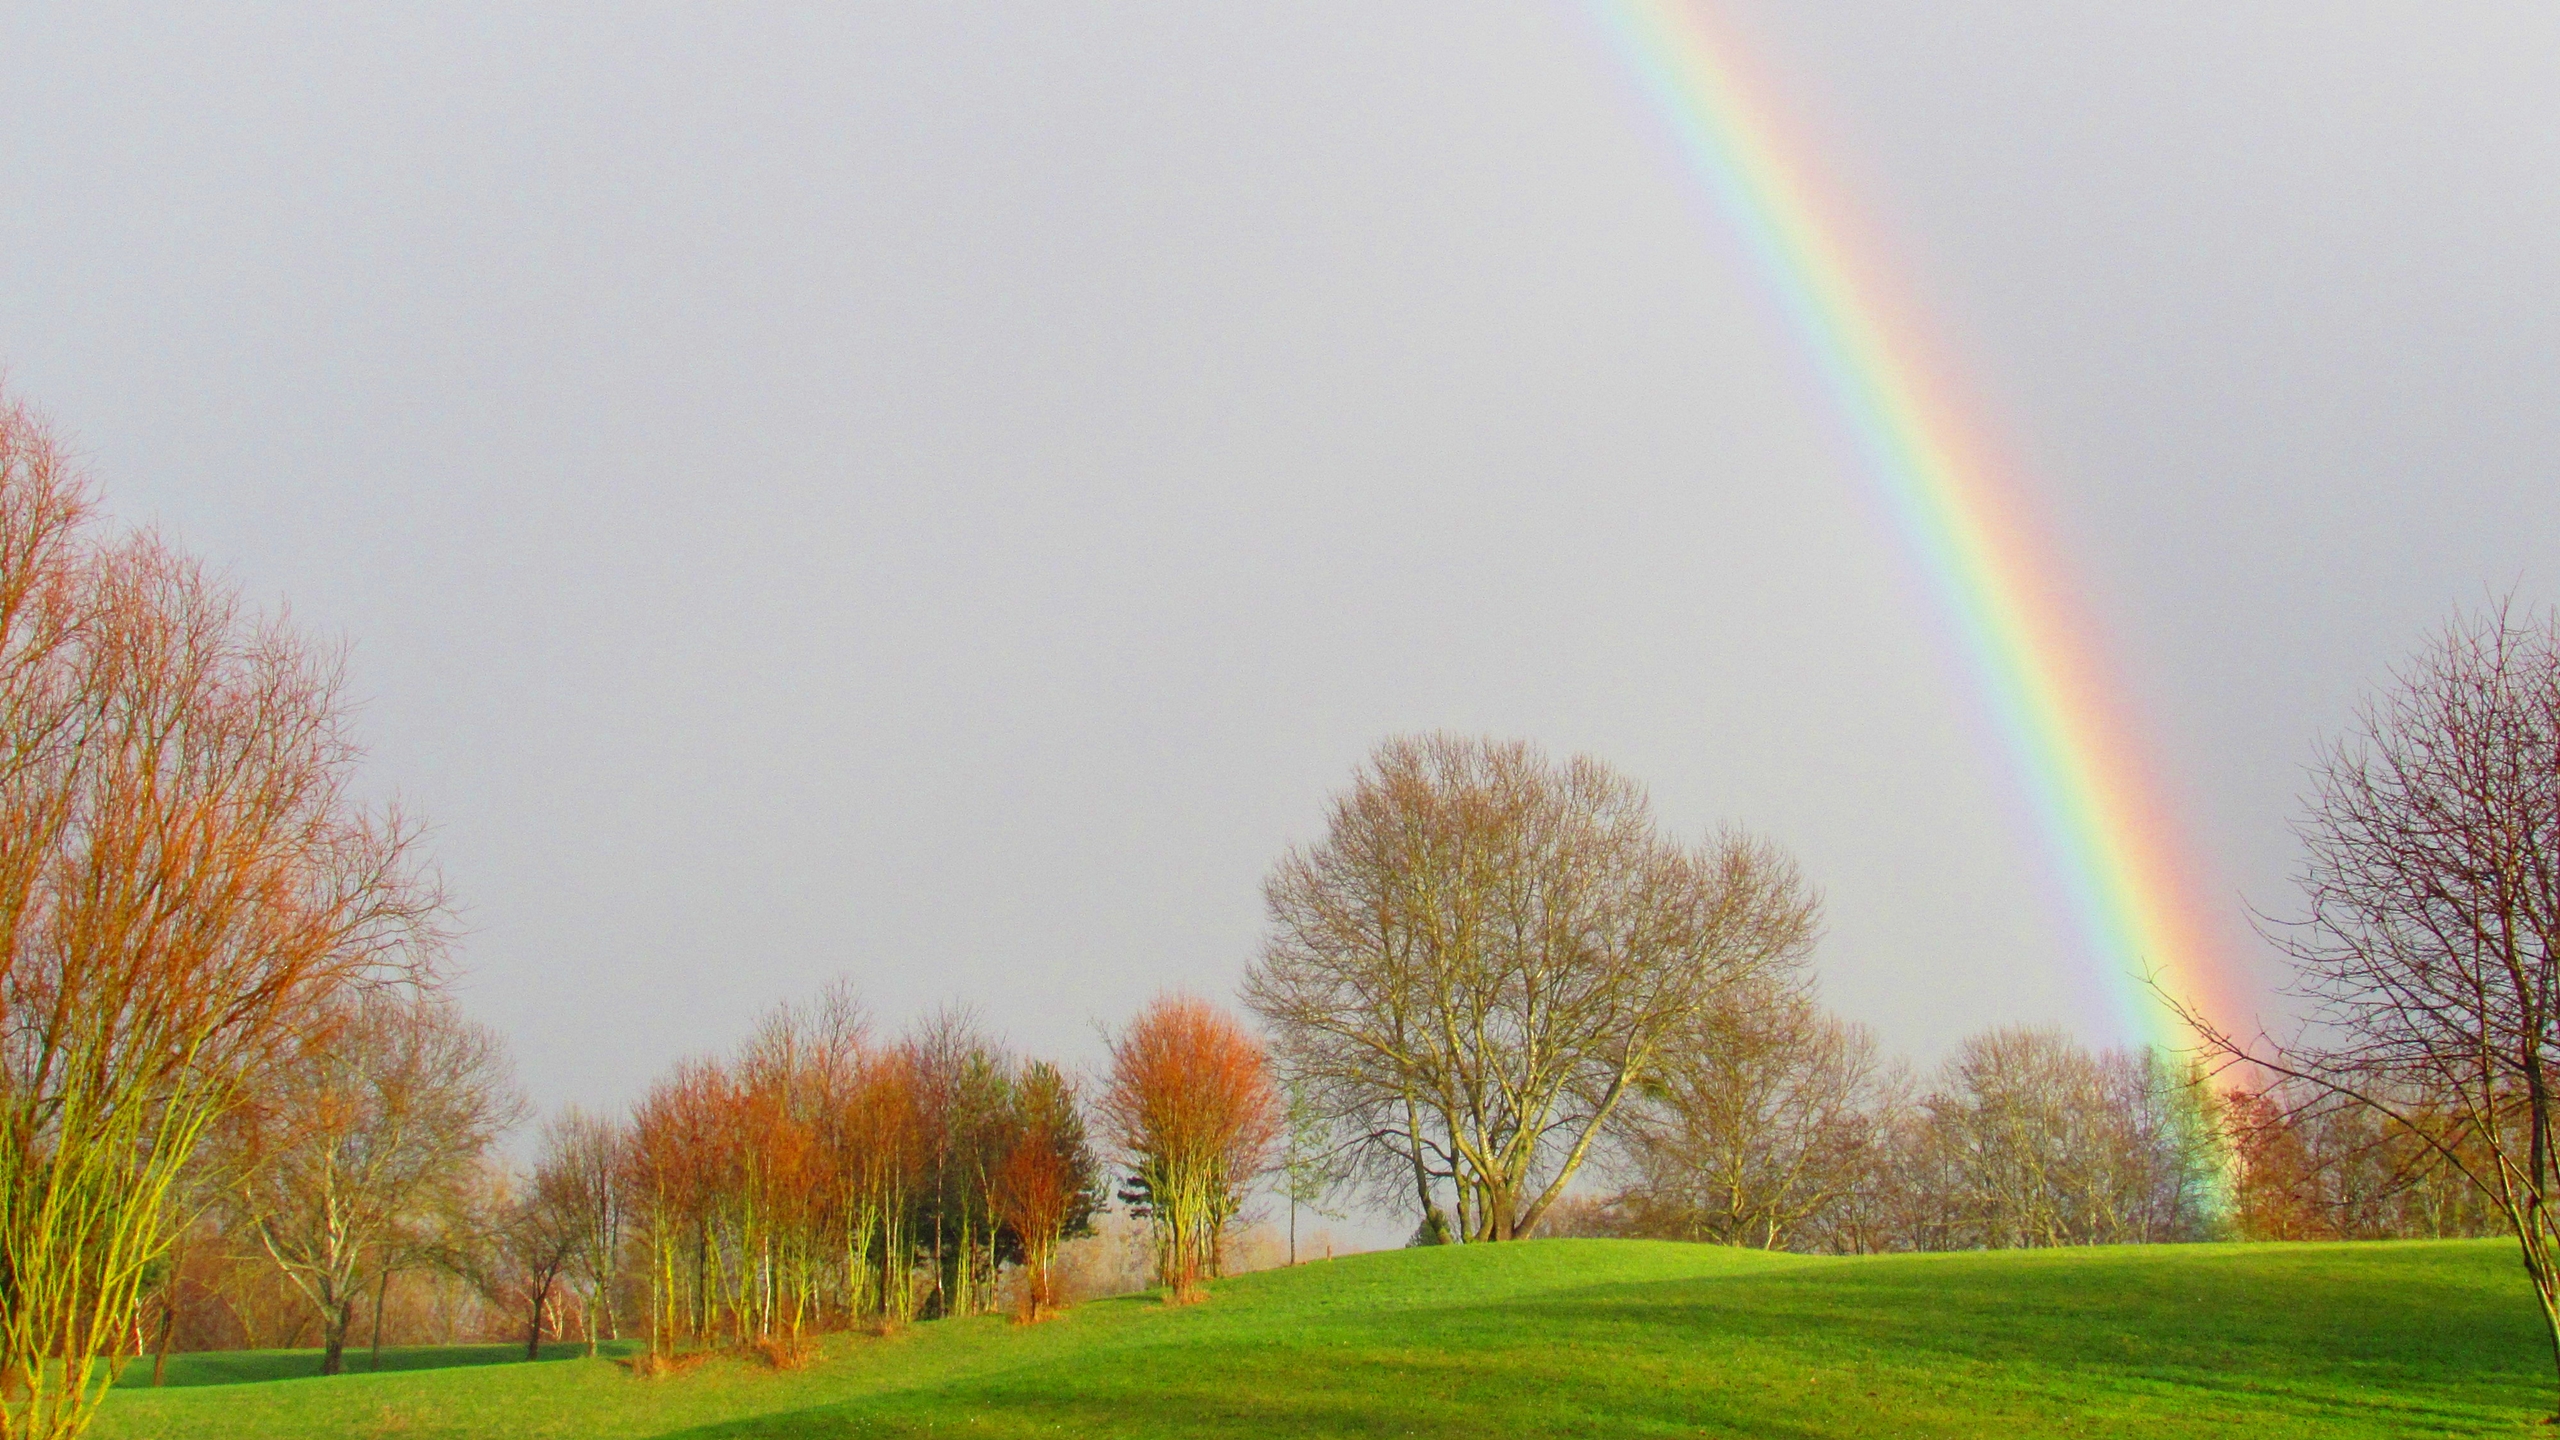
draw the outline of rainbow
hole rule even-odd
[[[2050,547],[2038,538],[1908,322],[1817,188],[1801,147],[1785,144],[1773,109],[1749,83],[1740,48],[1712,22],[1704,6],[1679,0],[1595,0],[1605,26],[1669,124],[1678,148],[1748,247],[1838,400],[1886,503],[1937,595],[2014,765],[2092,965],[2132,1042],[2184,1049],[2195,1039],[2169,1002],[2173,997],[2228,1029],[2245,1015],[2197,896],[2189,850],[2160,795],[2086,626],[2073,614]]]

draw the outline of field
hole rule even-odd
[[[819,1363],[791,1374],[724,1357],[671,1380],[641,1381],[610,1360],[577,1358],[231,1383],[212,1380],[310,1366],[310,1355],[174,1359],[170,1388],[114,1393],[93,1433],[103,1437],[429,1437],[1288,1436],[2177,1436],[2328,1437],[2529,1433],[2554,1406],[2550,1359],[2510,1245],[2492,1242],[2130,1248],[1828,1260],[1646,1242],[1560,1241],[1368,1255],[1223,1281],[1200,1306],[1170,1309],[1145,1296],[1094,1303],[1034,1328],[988,1319],[925,1324],[893,1339],[832,1337]],[[506,1350],[475,1347],[452,1360],[492,1360]]]

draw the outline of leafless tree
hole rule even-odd
[[[1799,984],[1761,983],[1734,986],[1678,1023],[1661,1061],[1619,1113],[1615,1126],[1629,1183],[1613,1205],[1631,1232],[1772,1248],[1792,1247],[1855,1191],[1877,1162],[1879,1088],[1885,1079],[1871,1032],[1827,1015]]]
[[[0,1434],[76,1435],[97,1403],[96,1357],[130,1330],[142,1280],[179,1228],[167,1202],[207,1129],[276,1053],[293,1049],[334,995],[364,977],[433,965],[441,900],[415,855],[415,829],[394,814],[366,811],[351,795],[358,750],[345,729],[339,662],[153,538],[102,535],[85,489],[42,426],[25,410],[0,400],[0,1278]]]
[[[1287,1264],[1298,1265],[1298,1235],[1300,1210],[1337,1221],[1343,1215],[1327,1206],[1331,1195],[1350,1178],[1350,1157],[1343,1152],[1332,1119],[1304,1081],[1287,1087],[1283,1096],[1283,1117],[1276,1174],[1282,1200],[1287,1204]]]
[[[616,1295],[624,1237],[619,1180],[623,1164],[623,1135],[618,1125],[572,1107],[545,1126],[534,1181],[534,1193],[573,1242],[569,1258],[571,1279],[580,1287],[590,1355],[594,1354],[598,1338],[618,1339]]]
[[[432,1244],[454,1214],[493,1140],[522,1112],[499,1037],[437,999],[374,991],[345,1004],[335,1022],[282,1064],[269,1085],[233,1117],[245,1163],[235,1198],[247,1230],[318,1312],[325,1374],[338,1374],[354,1308],[386,1275]]]
[[[1818,906],[1791,862],[1771,845],[1730,831],[1692,849],[1660,836],[1641,788],[1592,758],[1553,762],[1532,746],[1438,735],[1383,743],[1331,807],[1325,840],[1285,856],[1265,885],[1271,933],[1242,993],[1272,1029],[1286,1080],[1323,1103],[1376,1168],[1403,1174],[1428,1226],[1438,1214],[1436,1187],[1448,1182],[1461,1237],[1496,1241],[1530,1234],[1589,1155],[1609,1117],[1654,1065],[1675,1026],[1722,987],[1798,960],[1813,943]]]
[[[2152,1052],[2091,1052],[2056,1030],[2010,1028],[1988,1031],[1965,1041],[1918,1103],[1918,1123],[1904,1129],[1903,1182],[1917,1191],[1915,1249],[1999,1248],[2202,1239],[2210,1236],[2220,1171],[2209,1088],[2201,1077]]]
[[[2472,1170],[2487,1168],[2476,1138],[2447,1108],[2416,1095],[2398,1097],[2405,1124],[2323,1089],[2292,1080],[2235,1091],[2227,1099],[2234,1163],[2232,1222],[2238,1237],[2253,1240],[2299,1240],[2472,1237],[2502,1232],[2505,1224],[2488,1196],[2445,1160],[2428,1136],[2473,1152]]]
[[[1869,1096],[1862,1116],[1863,1140],[1838,1195],[1824,1209],[1808,1216],[1790,1241],[1789,1248],[1832,1254],[1863,1255],[1921,1248],[1939,1210],[1934,1197],[1922,1188],[1942,1178],[1927,1175],[1919,1159],[1929,1152],[1921,1137],[1929,1119],[1914,1099],[1917,1083],[1908,1065],[1898,1060],[1882,1068],[1870,1083]]]
[[[499,1313],[513,1316],[524,1327],[526,1360],[539,1360],[541,1339],[560,1328],[555,1316],[564,1281],[572,1271],[582,1242],[581,1217],[559,1202],[566,1197],[555,1191],[547,1194],[538,1180],[494,1164],[477,1167],[468,1195],[466,1232],[457,1235],[450,1257],[451,1267]]]
[[[1973,1035],[1924,1084],[1878,1061],[1867,1035],[1822,1013],[1801,988],[1738,994],[1693,1019],[1613,1127],[1627,1187],[1588,1219],[1618,1232],[1840,1253],[2201,1240],[2219,1233],[2225,1165],[2220,1103],[2201,1069],[2152,1052],[2091,1051],[2057,1030],[2004,1029]]]
[[[2516,1240],[2560,1368],[2560,1257],[2556,1259],[2553,1034],[2560,984],[2560,614],[2521,611],[2511,602],[2453,619],[2364,706],[2353,730],[2321,751],[2302,822],[2304,914],[2270,932],[2295,964],[2295,992],[2310,1005],[2312,1026],[2289,1045],[2229,1034],[2198,1013],[2188,1017],[2225,1057],[2350,1101],[2399,1126],[2490,1197]]]

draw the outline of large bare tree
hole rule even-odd
[[[415,828],[357,803],[352,789],[359,752],[346,730],[338,659],[243,604],[234,590],[149,536],[112,536],[94,521],[88,492],[39,421],[0,399],[0,1435],[64,1437],[83,1428],[102,1390],[95,1357],[131,1328],[140,1281],[174,1234],[168,1199],[208,1128],[274,1054],[293,1047],[341,988],[364,977],[428,966],[436,954],[441,899],[414,857]]]
[[[2560,1222],[2555,1222],[2555,1023],[2560,1023],[2560,664],[2560,614],[2522,612],[2510,602],[2453,619],[2363,707],[2357,725],[2320,754],[2301,830],[2305,913],[2270,933],[2292,959],[2311,1023],[2300,1040],[2286,1045],[2222,1032],[2200,1013],[2188,1017],[2224,1055],[2373,1111],[2431,1149],[2491,1197],[2518,1245],[2560,1368]]]
[[[1289,1080],[1318,1097],[1380,1168],[1405,1177],[1428,1225],[1440,1215],[1435,1192],[1448,1184],[1460,1237],[1499,1241],[1529,1234],[1563,1191],[1631,1087],[1653,1067],[1672,1029],[1724,987],[1801,959],[1816,936],[1818,904],[1789,859],[1771,845],[1734,831],[1686,848],[1661,836],[1641,787],[1592,758],[1555,762],[1531,745],[1436,735],[1386,741],[1332,804],[1324,840],[1286,855],[1266,883],[1270,938],[1243,986],[1245,998],[1271,1027]]]

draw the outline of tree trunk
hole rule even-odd
[[[379,1372],[382,1343],[382,1324],[388,1283],[391,1273],[387,1267],[377,1279],[377,1291],[372,1320],[370,1369],[375,1372]]]
[[[532,1361],[539,1359],[539,1347],[542,1334],[544,1313],[548,1302],[550,1286],[546,1285],[532,1289],[532,1299],[530,1307],[526,1359]]]
[[[324,1352],[321,1372],[322,1376],[335,1376],[343,1373],[343,1352],[346,1333],[351,1324],[352,1296],[339,1299],[333,1308],[324,1311]]]
[[[1425,1161],[1417,1105],[1409,1087],[1403,1095],[1407,1124],[1407,1135],[1418,1200],[1423,1214],[1422,1225],[1428,1230],[1432,1216],[1437,1210]]]
[[[173,1340],[176,1316],[175,1309],[177,1274],[174,1263],[171,1278],[162,1298],[160,1330],[154,1360],[152,1385],[157,1388],[163,1385],[167,1360]]]

